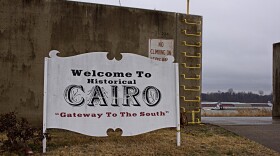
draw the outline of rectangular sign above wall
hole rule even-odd
[[[154,60],[161,61],[163,62],[168,61],[168,56],[174,56],[174,40],[172,39],[149,39],[149,58],[153,59]]]
[[[88,53],[70,57],[57,57],[58,51],[50,51],[50,58],[45,58],[44,125],[44,132],[49,128],[55,128],[64,129],[92,136],[107,136],[107,129],[122,129],[122,136],[129,136],[136,135],[154,130],[167,127],[175,127],[180,128],[179,114],[178,67],[177,63],[173,63],[174,58],[169,56],[166,62],[154,61],[146,57],[134,54],[122,54],[122,60],[107,60],[107,52],[100,52]]]

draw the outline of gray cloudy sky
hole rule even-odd
[[[257,92],[261,90],[268,94],[272,92],[272,44],[280,41],[280,0],[190,0],[190,14],[203,15],[203,87],[203,92],[218,91],[218,90],[225,91],[232,87],[235,91],[250,91]],[[120,0],[121,5],[123,6],[156,10],[177,12],[182,13],[186,13],[186,0]],[[79,0],[85,2],[115,5],[119,6],[119,0]]]

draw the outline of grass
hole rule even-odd
[[[278,155],[280,154],[250,140],[240,137],[228,131],[216,126],[210,125],[191,125],[181,129],[181,147],[176,147],[176,130],[172,128],[158,130],[156,131],[136,136],[128,137],[121,137],[113,133],[108,137],[91,137],[82,135],[75,133],[62,130],[51,130],[49,131],[52,136],[52,140],[48,141],[48,151],[46,155],[109,155],[117,155],[121,156],[126,155],[158,155],[163,156],[176,155],[189,155],[198,156],[205,155],[209,156],[224,155],[263,155],[264,152],[267,155]]]
[[[272,115],[272,110],[268,109],[237,109],[235,110],[202,110],[201,112],[201,116],[208,117],[271,117]]]
[[[176,147],[176,130],[172,128],[163,129],[143,134],[137,136],[125,137],[118,136],[118,133],[110,133],[108,137],[91,137],[63,130],[48,130],[52,137],[52,139],[47,142],[48,149],[46,155],[56,155],[60,156],[69,155],[91,155],[122,156],[139,155],[144,156],[149,155],[164,156],[183,155],[200,156],[207,155],[205,156],[228,155],[258,155],[262,156],[265,152],[265,155],[278,155],[280,154],[259,144],[234,134],[222,128],[211,125],[191,125],[186,127],[182,128],[181,135],[181,147]],[[34,151],[36,155],[41,155],[40,151]],[[6,152],[1,154],[0,155],[12,155]]]

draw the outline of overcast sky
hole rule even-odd
[[[203,92],[219,91],[227,91],[230,87],[237,91],[248,91],[257,92],[261,90],[268,94],[272,92],[272,44],[280,41],[280,0],[190,0],[190,14],[203,15]],[[174,12],[186,13],[186,0],[99,0],[81,0],[79,1],[113,5],[122,6]]]

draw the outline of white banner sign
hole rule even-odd
[[[174,40],[170,39],[149,39],[149,57],[154,60],[166,62],[164,61],[168,61],[168,56],[174,56]]]
[[[168,61],[164,62],[154,61],[148,58],[138,55],[125,53],[120,61],[116,60],[108,60],[105,52],[100,52],[88,53],[65,58],[57,56],[58,51],[50,51],[50,58],[45,58],[45,79],[44,112],[44,129],[51,128],[58,128],[73,131],[92,136],[107,136],[107,130],[111,128],[114,129],[120,128],[123,132],[122,136],[128,136],[135,135],[166,127],[178,127],[179,121],[178,80],[178,70],[177,63],[173,63],[174,57],[168,57]]]

